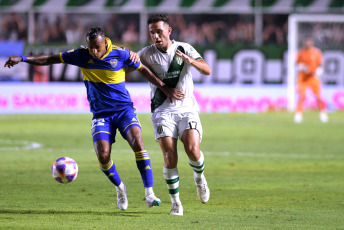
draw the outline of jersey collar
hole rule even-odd
[[[174,40],[171,40],[172,42],[171,46],[166,50],[163,50],[159,48],[155,45],[155,46],[159,51],[163,53],[167,53],[167,50],[171,48],[175,42]]]
[[[107,44],[107,50],[105,54],[101,57],[101,60],[108,56],[108,55],[112,50],[112,43],[110,39],[106,37],[105,37]]]

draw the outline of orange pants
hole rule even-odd
[[[320,97],[320,79],[317,77],[310,77],[306,79],[305,79],[302,77],[298,77],[297,84],[297,89],[299,96],[297,105],[296,112],[303,112],[303,104],[305,100],[305,96],[307,88],[311,88],[311,89],[315,96],[319,107],[320,111],[326,111],[326,106],[325,102],[322,101]]]

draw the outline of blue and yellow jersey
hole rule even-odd
[[[137,69],[141,68],[141,62],[134,64],[129,58],[129,50],[123,47],[118,47],[112,44],[110,39],[106,37],[107,45],[107,53],[100,59],[94,59],[90,54],[86,47],[81,47],[77,49],[60,53],[60,58],[63,63],[75,65],[79,67],[83,74],[83,78],[87,91],[87,97],[90,104],[90,110],[94,115],[109,112],[121,111],[126,106],[133,106],[129,93],[125,87],[125,72],[124,67],[127,67]]]

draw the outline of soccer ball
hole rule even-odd
[[[73,181],[77,178],[78,172],[78,166],[76,162],[72,159],[68,157],[61,157],[54,162],[52,166],[52,177],[57,181],[60,183],[64,183],[65,184],[69,183]]]

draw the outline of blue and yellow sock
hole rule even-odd
[[[150,159],[146,150],[142,150],[142,151],[135,152],[136,162],[138,170],[139,169],[144,186],[145,187],[152,187],[153,185],[153,175],[151,167]]]
[[[116,168],[114,163],[110,158],[110,160],[107,164],[103,165],[100,162],[99,164],[100,168],[104,173],[110,180],[115,186],[119,186],[121,184],[121,180],[116,170]]]

